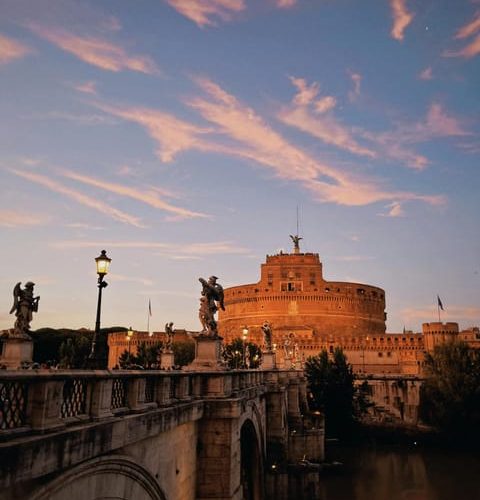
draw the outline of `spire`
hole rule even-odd
[[[300,252],[300,248],[299,243],[303,238],[299,236],[299,211],[298,206],[297,204],[296,211],[296,234],[294,235],[290,235],[291,240],[292,239],[294,246],[294,254],[299,254]]]

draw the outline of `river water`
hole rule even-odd
[[[337,460],[343,463],[343,467],[333,468],[329,473],[322,473],[320,498],[314,500],[480,500],[480,449],[475,452],[465,452],[446,450],[421,448],[412,442],[410,446],[394,447],[366,445],[343,447],[336,445],[328,447],[327,454],[329,460]]]

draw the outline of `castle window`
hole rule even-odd
[[[358,294],[361,295],[365,295],[365,289],[361,288],[358,288],[357,291]]]
[[[325,292],[328,292],[326,293],[330,292],[330,288],[326,287],[325,290]]]
[[[378,352],[378,357],[383,357],[383,353],[382,352]]]
[[[281,285],[281,291],[293,292],[298,291],[302,291],[303,287],[303,283],[301,282],[295,282],[291,281],[289,282],[282,282]]]

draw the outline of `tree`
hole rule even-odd
[[[62,344],[65,344],[63,348],[70,351],[69,357],[63,359],[63,361],[68,361],[69,368],[85,368],[89,353],[90,353],[93,331],[85,329],[76,330],[68,329],[43,328],[30,332],[34,342],[33,359],[36,363],[57,362],[62,363],[62,358],[65,357],[65,351],[60,352]],[[100,330],[97,346],[99,353],[106,357],[107,348],[107,337],[108,333],[128,330],[123,327],[108,327]],[[70,338],[71,344],[67,349],[66,345]]]
[[[480,351],[471,348],[465,343],[459,341],[436,346],[432,354],[426,354],[425,369],[426,379],[421,388],[420,395],[420,417],[426,423],[431,425],[452,435],[480,439]]]
[[[332,360],[325,349],[319,355],[308,358],[305,364],[305,370],[309,388],[309,404],[311,409],[321,411],[325,414],[326,431],[329,436],[336,436],[347,433],[351,430],[355,420],[354,397],[355,399],[354,377],[352,368],[341,349],[336,347]]]
[[[194,342],[190,341],[180,341],[178,342],[174,342],[172,347],[174,354],[174,362],[176,366],[184,366],[190,364],[194,360],[195,354],[195,346]]]
[[[223,357],[230,369],[245,369],[249,368],[253,369],[259,367],[261,362],[261,350],[259,346],[251,342],[246,342],[244,343],[242,339],[238,338],[227,344],[224,347]]]

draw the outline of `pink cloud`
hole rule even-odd
[[[102,181],[88,176],[75,173],[64,169],[61,173],[67,178],[117,194],[121,196],[129,197],[153,207],[157,209],[163,210],[182,218],[189,218],[206,217],[206,215],[199,212],[190,211],[190,210],[175,206],[162,200],[159,196],[158,191],[150,190],[139,190],[132,187],[110,182]]]
[[[392,10],[393,20],[393,24],[391,32],[391,36],[395,39],[401,41],[404,39],[404,31],[412,21],[414,17],[412,13],[407,10],[406,0],[390,0],[390,5]]]
[[[429,66],[419,73],[419,78],[422,80],[429,80],[433,79],[432,67]]]
[[[97,103],[96,106],[114,115],[141,125],[155,141],[157,145],[156,153],[162,161],[172,161],[175,155],[183,151],[194,150],[213,152],[245,159],[259,166],[265,167],[278,178],[299,183],[320,201],[354,206],[364,205],[381,201],[399,201],[418,200],[431,204],[441,204],[445,200],[440,196],[426,196],[408,192],[390,191],[382,188],[378,182],[372,179],[351,174],[342,169],[328,164],[317,159],[291,143],[275,130],[251,108],[245,105],[214,82],[206,78],[196,78],[196,82],[206,95],[192,98],[185,103],[199,113],[203,119],[210,123],[209,127],[202,127],[179,119],[165,112],[154,109],[120,106],[113,106]]]
[[[286,9],[291,8],[297,4],[297,0],[275,0],[275,3],[278,8],[284,8]]]
[[[457,137],[472,135],[464,129],[461,120],[447,113],[441,104],[433,102],[430,106],[424,120],[414,123],[404,123],[399,125],[392,131],[377,133],[366,131],[361,132],[362,136],[369,140],[376,145],[380,153],[388,158],[404,162],[410,167],[420,170],[424,169],[429,163],[427,158],[414,152],[410,149],[411,145],[429,141],[436,138]]]
[[[43,175],[14,169],[11,169],[11,173],[47,188],[53,191],[64,195],[74,201],[97,211],[123,223],[132,225],[138,227],[144,227],[138,218],[117,209],[97,199],[74,190],[66,186]]]
[[[318,99],[314,104],[314,108],[316,113],[322,114],[327,112],[334,108],[336,105],[336,100],[334,97],[330,96],[325,96],[325,97]]]
[[[361,87],[362,76],[358,73],[352,72],[350,72],[350,77],[353,83],[353,88],[349,93],[348,95],[351,102],[355,101],[360,95]]]
[[[295,78],[291,78],[291,81],[298,90],[297,94],[293,98],[292,105],[281,110],[278,115],[279,120],[288,125],[299,129],[321,140],[326,143],[348,151],[354,154],[371,157],[376,157],[375,153],[371,150],[359,144],[352,136],[349,130],[339,122],[336,118],[331,115],[321,116],[315,115],[308,106],[316,99],[320,88],[318,83],[314,83],[310,85],[303,79]],[[320,114],[332,109],[336,105],[336,101],[333,97],[329,96],[315,102],[314,110]]]
[[[231,149],[231,153],[250,159],[273,170],[278,177],[300,182],[307,189],[313,193],[314,197],[321,201],[353,206],[364,205],[380,201],[396,201],[420,200],[430,204],[438,205],[446,202],[442,196],[426,196],[408,192],[392,192],[385,190],[374,180],[350,174],[340,169],[319,161],[292,144],[275,131],[256,114],[254,110],[244,105],[213,82],[207,79],[197,79],[198,83],[211,99],[198,98],[191,100],[189,104],[200,112],[205,119],[219,127],[221,132],[241,144],[235,149]]]
[[[24,44],[18,41],[0,34],[0,65],[9,63],[17,59],[20,59],[26,56],[32,52],[32,50]]]
[[[28,28],[37,35],[49,41],[61,49],[74,55],[81,60],[87,63],[105,70],[116,72],[124,70],[129,70],[149,74],[154,74],[158,73],[158,69],[152,59],[146,56],[130,55],[121,47],[103,39],[91,36],[79,36],[59,28],[47,28],[33,23],[29,23]]]
[[[224,21],[230,20],[234,14],[240,12],[246,8],[244,0],[166,0],[166,2],[181,14],[194,22],[200,27],[211,26],[217,25],[213,18],[218,18]]]
[[[459,29],[455,36],[456,39],[463,39],[471,36],[480,30],[480,11],[476,12],[475,16],[472,21],[468,23]]]
[[[102,104],[96,104],[100,109],[126,120],[132,121],[146,128],[150,136],[156,141],[158,145],[156,153],[162,162],[171,162],[178,153],[191,149],[204,150],[208,150],[215,149],[214,146],[208,144],[203,138],[210,130],[206,128],[199,127],[188,122],[181,120],[170,114],[157,110],[139,107],[132,107],[110,106]]]
[[[480,54],[480,34],[475,37],[473,41],[463,48],[457,51],[449,50],[445,51],[442,55],[445,57],[463,57],[468,59]]]
[[[45,215],[36,213],[30,213],[22,212],[14,210],[0,210],[0,227],[10,227],[10,228],[26,226],[32,226],[45,225],[50,219],[49,215]]]
[[[305,106],[311,103],[317,96],[320,90],[319,83],[315,82],[310,85],[309,86],[305,79],[300,78],[290,77],[291,82],[297,89],[297,93],[293,99],[293,103],[298,106]]]
[[[441,104],[433,102],[428,111],[425,125],[420,125],[416,128],[420,132],[424,132],[427,136],[446,137],[471,135],[466,131],[464,130],[460,121],[460,120],[446,113]]]
[[[74,89],[80,92],[95,95],[97,94],[96,86],[96,82],[92,81],[88,81],[83,83],[75,85]]]
[[[385,207],[389,209],[389,211],[388,212],[384,214],[380,214],[381,216],[397,218],[395,217],[403,217],[405,214],[401,203],[397,202],[393,202]]]

